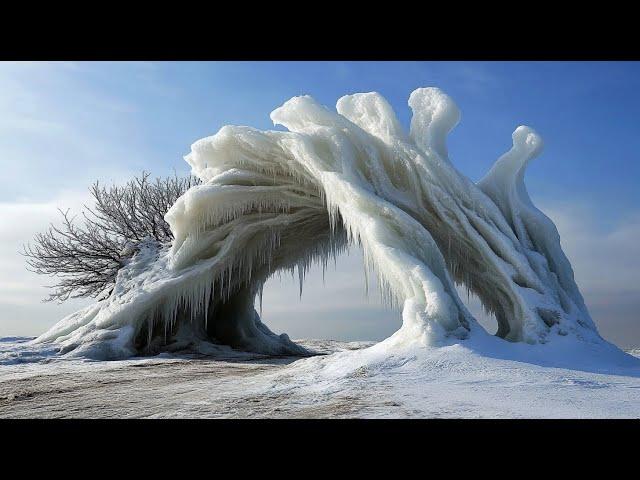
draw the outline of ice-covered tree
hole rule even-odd
[[[274,123],[286,127],[289,131],[262,131],[247,127],[224,126],[216,135],[196,141],[186,159],[202,183],[192,187],[172,205],[165,217],[175,238],[170,247],[142,249],[119,273],[110,297],[64,320],[37,340],[58,342],[67,351],[104,358],[119,357],[156,349],[180,340],[209,340],[241,349],[272,354],[305,353],[285,335],[274,335],[260,320],[253,303],[269,276],[281,269],[298,270],[301,283],[311,262],[324,262],[351,242],[362,245],[368,275],[376,275],[388,301],[402,307],[403,326],[384,343],[392,349],[408,345],[436,345],[448,338],[467,339],[481,328],[457,295],[455,284],[464,284],[498,320],[498,336],[513,342],[546,343],[561,335],[593,343],[603,343],[583,301],[553,222],[532,204],[523,181],[526,164],[542,150],[542,140],[531,128],[520,126],[513,133],[513,147],[498,160],[486,177],[475,185],[455,168],[447,153],[446,136],[459,120],[459,112],[453,101],[438,88],[421,88],[413,92],[408,100],[413,114],[409,133],[404,131],[387,101],[376,92],[342,96],[334,112],[306,96],[292,98],[270,115]]]

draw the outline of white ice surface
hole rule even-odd
[[[238,418],[273,417],[336,418],[340,417],[413,418],[640,418],[640,369],[638,360],[621,352],[613,354],[591,344],[567,341],[567,345],[553,344],[531,346],[511,343],[489,336],[478,336],[473,340],[389,355],[367,342],[299,341],[305,347],[334,354],[303,359],[289,357],[271,358],[242,354],[229,358],[163,354],[158,356],[105,362],[55,356],[49,351],[34,352],[21,338],[0,339],[0,418],[27,417],[67,417]],[[602,355],[608,357],[603,368]]]

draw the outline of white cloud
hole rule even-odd
[[[595,218],[591,210],[584,207],[564,205],[544,208],[545,213],[554,220],[560,233],[562,246],[573,266],[576,280],[594,320],[604,337],[623,347],[637,347],[640,343],[640,256],[640,212],[630,212],[609,229],[602,226],[602,219]]]
[[[45,230],[51,222],[59,223],[58,207],[68,207],[77,213],[88,198],[88,192],[65,192],[48,202],[30,203],[0,203],[0,278],[0,336],[15,335],[36,335],[43,332],[56,321],[87,303],[87,300],[76,300],[68,302],[63,305],[40,303],[47,296],[48,290],[45,285],[50,284],[51,280],[30,272],[26,268],[25,258],[21,255],[22,245],[29,241],[38,232]]]
[[[640,289],[640,220],[640,212],[628,215],[612,228],[607,230],[598,225],[598,219],[594,218],[589,211],[584,208],[564,206],[545,209],[546,214],[555,221],[561,235],[561,243],[572,263],[580,287],[586,292],[609,292],[636,291]]]

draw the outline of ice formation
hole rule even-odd
[[[341,97],[334,112],[307,96],[294,97],[271,113],[271,120],[289,131],[262,131],[248,127],[224,126],[216,135],[196,141],[185,159],[203,183],[188,190],[165,214],[175,236],[174,244],[161,247],[148,244],[119,274],[112,296],[68,317],[35,341],[59,343],[62,351],[99,358],[119,358],[167,347],[206,342],[267,354],[307,354],[285,335],[275,335],[261,322],[253,304],[268,277],[281,269],[297,270],[302,285],[305,273],[313,262],[325,262],[353,242],[362,245],[367,275],[376,275],[387,301],[402,308],[402,327],[382,344],[387,348],[415,345],[438,345],[448,337],[463,340],[482,329],[459,298],[454,284],[465,284],[498,319],[498,336],[512,342],[546,343],[561,335],[592,343],[603,343],[585,306],[553,222],[532,204],[522,179],[528,162],[540,153],[543,140],[530,128],[520,125],[513,134],[513,147],[498,160],[485,178],[475,184],[455,169],[448,156],[446,138],[461,116],[453,100],[437,88],[419,88],[410,95],[409,105],[413,111],[409,134],[404,132],[389,103],[378,93],[362,93]]]

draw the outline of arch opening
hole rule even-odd
[[[285,332],[293,339],[335,340],[348,342],[355,341],[380,341],[394,333],[402,325],[401,310],[387,302],[376,280],[368,277],[365,271],[362,247],[352,244],[346,250],[325,265],[317,263],[311,266],[302,279],[296,272],[280,270],[268,279],[263,288],[261,310],[259,295],[256,299],[255,306],[264,322],[275,332]]]

